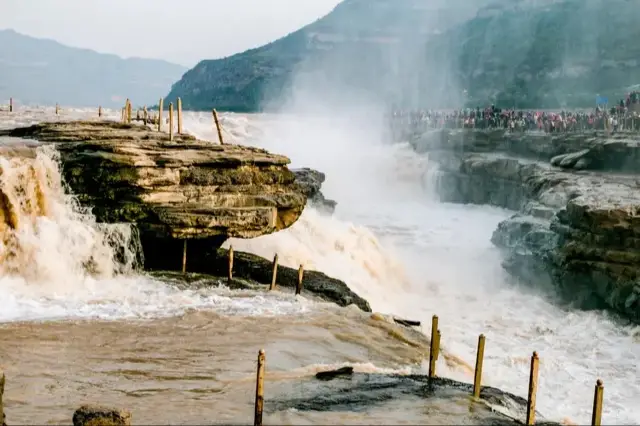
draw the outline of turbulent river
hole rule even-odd
[[[151,276],[133,273],[134,253],[128,253],[129,264],[114,264],[114,247],[132,247],[127,227],[101,226],[64,191],[53,150],[44,150],[34,159],[0,157],[0,188],[11,209],[3,208],[3,224],[0,273],[0,363],[7,376],[5,407],[9,423],[65,423],[80,403],[95,402],[131,409],[136,423],[252,422],[256,352],[263,347],[267,354],[266,397],[277,388],[297,392],[294,379],[310,375],[328,366],[354,365],[357,371],[419,372],[425,370],[424,349],[405,346],[371,324],[366,313],[291,296],[214,288],[182,290]],[[530,354],[536,349],[541,357],[537,408],[549,419],[585,424],[590,421],[593,387],[598,377],[605,382],[604,424],[640,423],[640,330],[636,327],[620,325],[603,313],[566,310],[555,305],[540,291],[519,285],[500,268],[501,256],[489,241],[494,228],[511,212],[488,207],[436,203],[429,185],[432,174],[428,158],[417,155],[406,145],[386,143],[381,128],[357,125],[356,120],[310,116],[224,114],[222,120],[227,142],[256,145],[291,157],[293,167],[312,167],[327,174],[322,193],[339,203],[333,217],[307,208],[298,222],[286,231],[252,240],[231,240],[226,245],[270,258],[277,252],[283,265],[319,270],[344,281],[357,293],[369,301],[374,311],[429,323],[433,314],[439,315],[443,348],[463,361],[452,364],[439,359],[440,375],[470,382],[478,334],[487,335],[483,383],[526,397]],[[322,424],[448,422],[446,415],[428,417],[419,407],[398,403],[359,412],[314,413],[291,410],[265,411],[265,423]],[[0,115],[0,128],[56,119],[53,109],[35,109]],[[216,140],[210,114],[185,112],[185,130],[203,139]],[[96,116],[96,110],[64,109],[63,119]],[[83,261],[89,253],[97,262],[89,276]]]

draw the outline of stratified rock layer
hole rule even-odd
[[[194,239],[214,238],[222,241],[228,237],[251,238],[281,230],[291,226],[300,216],[306,203],[306,197],[301,188],[295,184],[295,176],[287,167],[289,158],[259,149],[235,145],[221,145],[199,140],[187,135],[176,135],[171,142],[167,133],[156,132],[145,127],[111,122],[69,122],[65,123],[45,123],[4,132],[8,136],[37,139],[42,142],[55,142],[60,155],[65,180],[83,204],[91,205],[98,221],[135,223],[147,238]]]
[[[413,138],[412,143],[418,152],[428,152],[439,168],[436,190],[442,201],[495,205],[520,212],[499,225],[492,238],[493,242],[506,251],[505,269],[535,285],[548,284],[560,289],[571,301],[585,308],[606,307],[640,323],[640,176],[640,135],[631,133],[573,133],[563,134],[511,133],[500,130],[487,131],[468,129],[433,131]]]

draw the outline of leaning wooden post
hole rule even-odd
[[[174,122],[173,113],[173,103],[170,103],[169,106],[169,137],[170,141],[173,141],[173,126]]]
[[[475,399],[480,397],[481,386],[482,372],[484,353],[485,343],[485,337],[482,333],[479,337],[478,342],[477,355],[476,359],[474,380],[473,395]]]
[[[182,268],[183,275],[184,274],[186,273],[187,249],[187,239],[184,239],[183,246]]]
[[[276,289],[277,272],[278,264],[278,257],[277,252],[274,257],[273,263],[272,278],[271,284],[269,290],[272,291]]]
[[[601,422],[603,403],[603,395],[604,389],[602,380],[598,379],[595,388],[594,401],[593,406],[592,419],[591,426],[600,426]]]
[[[178,128],[177,132],[178,134],[182,134],[182,123],[183,125],[182,116],[182,102],[180,97],[178,97],[177,100],[177,124]]]
[[[147,125],[148,121],[148,111],[146,105],[143,108],[143,121],[144,125]]]
[[[233,276],[233,272],[234,254],[233,246],[230,246],[228,253],[228,284],[232,283]]]
[[[99,106],[98,111],[98,117],[102,117],[103,111],[102,113],[102,108],[103,107]]]
[[[262,422],[264,402],[264,382],[265,360],[265,351],[261,349],[258,355],[256,384],[255,403],[254,426],[261,426]]]
[[[217,130],[219,140],[220,144],[224,144],[223,139],[222,132],[217,113],[216,109],[213,109],[213,115],[215,123]]]
[[[436,371],[436,362],[438,355],[437,353],[438,349],[438,316],[434,314],[432,318],[431,341],[430,345],[429,368],[429,377],[435,377]]]
[[[299,265],[298,275],[298,279],[295,293],[296,295],[300,295],[303,287],[303,280],[304,270],[303,265]]]
[[[9,112],[13,112],[13,99],[14,98],[10,97],[9,104]]]
[[[526,425],[534,425],[535,421],[535,409],[536,403],[537,383],[538,379],[539,359],[537,352],[534,351],[531,360],[529,383],[528,396],[526,416]]]
[[[160,98],[159,102],[158,119],[158,130],[159,132],[162,131],[162,122],[163,104],[163,98]]]

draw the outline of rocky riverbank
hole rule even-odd
[[[512,133],[501,130],[448,130],[444,129],[413,136],[410,141],[417,152],[426,153],[437,165],[436,191],[442,201],[462,203],[487,204],[519,212],[500,224],[491,241],[506,252],[505,268],[518,277],[534,285],[550,285],[569,301],[583,308],[607,308],[635,322],[640,322],[640,175],[640,141],[635,134],[608,134],[603,132],[554,134]]]
[[[227,276],[227,252],[219,248],[229,238],[252,238],[286,229],[296,222],[307,204],[329,212],[333,211],[336,202],[325,199],[320,190],[325,177],[321,172],[309,169],[288,170],[289,158],[256,148],[200,141],[189,135],[175,135],[171,142],[168,134],[155,131],[145,126],[103,121],[78,121],[47,123],[1,131],[0,136],[25,139],[56,146],[65,183],[82,204],[91,208],[99,223],[133,223],[140,237],[145,270],[181,271],[185,241],[188,247],[187,268],[189,272]],[[305,271],[303,292],[345,306],[352,304],[371,312],[368,302],[351,291],[345,283],[315,271]],[[271,283],[272,261],[247,253],[236,252],[234,266],[234,277],[238,280],[248,280],[256,285]],[[297,280],[297,271],[280,265],[278,269],[278,285],[293,288]],[[39,144],[28,143],[7,148],[7,155],[31,156]]]

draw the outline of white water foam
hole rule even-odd
[[[247,116],[228,114],[223,116],[228,135],[244,135],[231,140],[236,143],[251,143],[291,157],[294,167],[312,167],[328,174],[322,193],[339,202],[335,217],[329,218],[307,208],[299,221],[286,231],[252,240],[232,240],[233,247],[269,257],[277,252],[283,264],[294,267],[301,263],[346,281],[352,289],[369,300],[374,310],[392,313],[429,324],[432,314],[439,314],[443,348],[467,363],[449,365],[441,358],[438,371],[445,376],[470,381],[478,334],[484,333],[487,337],[483,382],[526,397],[530,354],[536,349],[541,357],[538,409],[549,418],[585,424],[590,420],[595,378],[603,378],[606,388],[603,423],[640,423],[640,385],[637,380],[640,360],[640,329],[618,325],[602,313],[563,310],[550,303],[540,292],[517,285],[500,267],[500,255],[490,242],[491,234],[499,222],[509,216],[510,212],[489,207],[442,204],[432,201],[422,182],[428,169],[428,161],[401,145],[392,146],[382,143],[379,136],[382,132],[349,116],[342,118]],[[194,120],[188,113],[185,127],[202,138],[216,140],[211,120]]]

